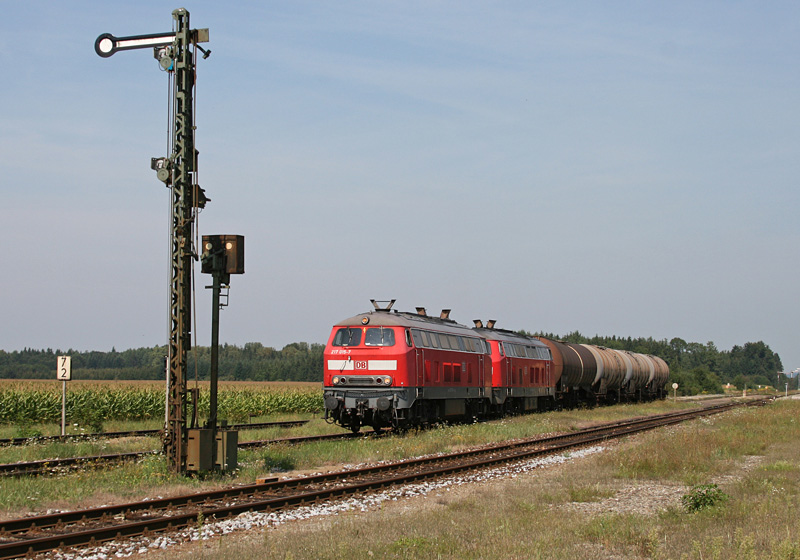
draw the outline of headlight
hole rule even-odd
[[[338,376],[335,376],[334,378],[333,376],[332,383],[335,385],[339,383],[340,379]]]
[[[386,376],[382,378],[384,384],[387,385],[391,385],[392,383],[392,379],[390,376]]]

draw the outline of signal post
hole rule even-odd
[[[167,384],[167,408],[164,445],[169,470],[183,474],[188,470],[211,470],[188,468],[187,462],[189,445],[187,419],[188,398],[187,383],[187,355],[191,345],[192,266],[198,255],[192,244],[197,213],[209,200],[196,181],[197,153],[194,143],[195,128],[193,110],[193,94],[195,86],[195,63],[197,50],[207,59],[211,51],[198,45],[209,40],[208,29],[190,29],[189,12],[182,8],[172,11],[175,27],[174,32],[123,37],[118,38],[108,33],[100,35],[95,42],[95,52],[106,59],[118,51],[146,48],[152,48],[161,69],[167,72],[173,84],[173,107],[170,137],[171,154],[166,157],[152,158],[151,165],[157,176],[171,191],[171,240],[170,327]],[[194,392],[194,419],[197,414],[197,392]],[[211,413],[216,426],[216,408]],[[215,463],[212,450],[211,469]],[[204,454],[209,448],[201,445]],[[210,464],[204,459],[203,465]]]

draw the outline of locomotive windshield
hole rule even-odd
[[[393,330],[389,328],[379,327],[371,327],[366,329],[354,327],[345,327],[338,330],[332,343],[333,346],[345,347],[350,346],[360,346],[362,338],[362,331],[364,334],[364,344],[367,346],[395,346],[395,334]]]
[[[361,341],[361,328],[340,328],[335,335],[332,345],[335,346],[358,346]]]
[[[365,339],[365,345],[370,346],[394,346],[395,342],[395,335],[393,330],[381,327],[377,328],[371,328],[367,329]]]

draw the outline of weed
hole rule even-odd
[[[39,437],[43,435],[42,431],[38,428],[34,428],[29,422],[26,422],[15,427],[14,438],[28,438]]]
[[[404,536],[396,540],[389,545],[390,552],[398,553],[412,550],[416,552],[421,552],[431,547],[431,539],[423,537]]]
[[[569,494],[569,501],[574,502],[595,502],[613,496],[615,492],[601,489],[599,485],[587,486],[574,486],[570,485],[567,490]]]
[[[292,457],[275,453],[275,454],[268,452],[262,455],[264,468],[269,472],[283,472],[292,470],[297,466],[295,461]]]
[[[780,460],[775,462],[768,465],[765,465],[761,468],[766,471],[775,471],[779,472],[792,471],[797,468],[795,465],[788,461]]]
[[[636,545],[643,545],[649,538],[642,532],[643,526],[635,516],[614,513],[601,515],[591,518],[588,522],[580,531],[581,535],[590,541],[599,543],[605,546],[611,546],[615,544]]]
[[[776,560],[800,560],[800,542],[792,540],[788,538],[780,543],[777,548],[773,557]]]
[[[659,558],[659,537],[656,529],[652,528],[646,536],[642,538],[640,545],[640,552],[646,557],[655,559]]]
[[[690,492],[681,497],[681,502],[688,513],[695,513],[707,508],[712,507],[725,502],[729,497],[715,484],[695,485]]]
[[[739,560],[755,560],[757,556],[755,550],[755,539],[751,536],[745,535],[741,528],[737,528],[735,532],[734,538],[737,555],[735,556]]]

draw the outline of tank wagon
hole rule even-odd
[[[326,419],[356,432],[363,426],[404,428],[433,423],[441,420],[478,418],[603,402],[664,398],[669,368],[661,358],[595,346],[570,343],[528,336],[494,327],[496,321],[489,321],[485,327],[478,319],[472,329],[449,318],[450,310],[443,310],[438,317],[428,315],[424,307],[410,313],[391,310],[395,301],[379,302],[372,300],[374,310],[353,316],[334,325],[324,352],[324,398]]]
[[[665,361],[658,357],[592,345],[561,342],[539,337],[540,341],[547,345],[553,355],[553,366],[557,380],[556,391],[562,406],[574,406],[582,402],[592,404],[599,402],[612,403],[628,400],[648,400],[666,397],[664,387],[669,374],[669,369]]]

